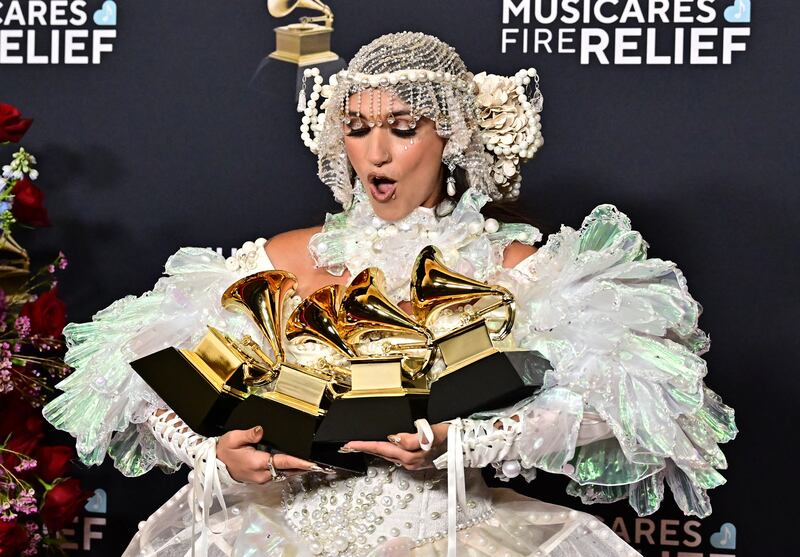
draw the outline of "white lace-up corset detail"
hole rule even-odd
[[[295,529],[310,542],[310,548],[316,555],[363,555],[378,544],[393,538],[406,538],[410,545],[417,546],[447,536],[447,484],[446,473],[433,469],[418,471],[410,471],[377,460],[369,468],[366,475],[330,480],[308,476],[287,483],[283,503],[286,518]],[[457,522],[459,530],[487,520],[493,512],[489,492],[478,470],[469,470],[467,476],[467,505],[459,508]]]

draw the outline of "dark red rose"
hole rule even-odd
[[[36,300],[25,304],[20,311],[20,316],[27,316],[30,320],[31,334],[43,337],[52,337],[56,338],[60,336],[66,323],[66,305],[58,298],[57,291],[57,287],[40,294]]]
[[[36,473],[47,483],[51,483],[56,479],[66,476],[69,469],[69,463],[75,455],[74,449],[70,446],[64,445],[58,445],[54,446],[40,446],[33,456],[37,461]]]
[[[22,179],[16,182],[11,192],[14,196],[11,209],[13,216],[21,223],[38,227],[44,227],[51,226],[46,208],[43,206],[44,198],[44,193],[36,187],[28,177],[24,176]]]
[[[21,554],[21,553],[28,544],[29,534],[26,528],[19,524],[15,519],[10,522],[6,522],[0,521],[0,557],[15,557]]]
[[[6,445],[8,449],[27,455],[32,455],[39,443],[43,437],[43,419],[39,411],[12,394],[0,397],[0,409],[0,443],[4,442],[9,435],[11,435]],[[19,462],[15,456],[3,452],[0,457],[6,467],[13,467]]]
[[[15,106],[4,103],[0,103],[0,143],[9,142],[19,142],[34,120],[21,117],[21,113]]]
[[[94,492],[83,490],[79,480],[75,478],[71,478],[57,484],[46,493],[41,513],[44,522],[50,533],[54,533],[71,523]]]

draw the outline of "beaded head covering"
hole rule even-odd
[[[359,50],[346,69],[334,74],[326,85],[317,68],[306,69],[297,109],[303,112],[301,135],[305,145],[318,156],[318,173],[321,180],[331,188],[337,201],[348,207],[353,199],[353,171],[345,151],[344,124],[357,128],[361,121],[360,114],[354,120],[348,113],[349,97],[357,95],[356,105],[360,108],[361,95],[372,94],[378,89],[388,90],[392,103],[396,97],[410,107],[412,128],[422,116],[433,120],[438,135],[448,139],[441,159],[451,172],[458,166],[465,170],[469,186],[488,195],[493,200],[515,200],[519,194],[521,178],[519,168],[521,163],[533,157],[543,143],[540,120],[543,98],[538,86],[538,75],[533,68],[520,70],[512,78],[483,73],[473,75],[453,48],[435,37],[421,33],[403,32],[381,36]],[[313,80],[312,92],[306,101],[306,82]],[[378,106],[378,114],[391,113],[391,107]],[[369,127],[383,125],[379,118],[377,122],[369,121]],[[390,114],[385,122],[391,126],[394,119]],[[319,98],[324,99],[318,110]]]

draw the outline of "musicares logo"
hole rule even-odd
[[[503,0],[502,13],[501,52],[576,54],[584,66],[593,63],[623,65],[712,65],[733,63],[733,53],[746,51],[746,37],[750,36],[750,0]]]
[[[113,51],[113,41],[116,37],[117,5],[114,0],[100,0],[96,9],[90,9],[86,0],[13,0],[7,3],[0,2],[0,65],[97,64],[101,63],[102,55]]]
[[[643,554],[661,557],[736,557],[736,527],[730,522],[723,523],[717,531],[709,525],[703,525],[699,520],[683,517],[676,519],[667,518],[631,517],[618,516],[605,522],[615,534],[628,543],[643,551]],[[603,517],[597,516],[599,520],[604,521]]]

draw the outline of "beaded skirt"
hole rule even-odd
[[[295,477],[284,483],[261,485],[239,484],[225,487],[225,511],[216,502],[206,527],[209,556],[380,556],[384,555],[443,556],[448,554],[447,525],[447,485],[445,473],[437,470],[408,471],[390,464],[375,463],[366,475],[340,478],[306,475]],[[489,489],[477,469],[467,475],[467,502],[457,510],[457,555],[486,556],[630,557],[640,555],[601,522],[589,514],[522,496],[508,489]],[[191,492],[188,485],[177,493],[141,525],[123,556],[190,556],[192,545],[198,543],[204,522],[197,522],[192,529]]]

